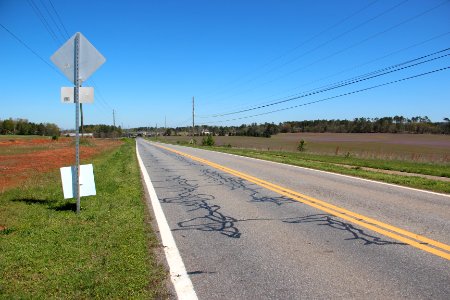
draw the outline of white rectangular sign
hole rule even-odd
[[[79,90],[79,103],[93,103],[94,101],[94,88],[92,87],[80,87]],[[75,103],[74,94],[74,87],[61,87],[61,102],[64,103],[71,103],[71,104]]]
[[[87,196],[96,195],[95,180],[94,182],[93,164],[88,164],[86,165],[80,165],[80,180],[79,178],[80,186],[80,197]],[[72,198],[76,198],[76,176],[75,165],[70,167],[66,167],[60,168],[61,175],[64,195],[64,199]]]

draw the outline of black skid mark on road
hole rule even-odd
[[[227,216],[220,212],[221,206],[214,204],[209,204],[208,201],[216,200],[213,195],[198,193],[197,191],[200,185],[191,183],[191,181],[181,176],[168,176],[165,182],[169,182],[172,186],[180,188],[176,197],[169,197],[161,199],[162,203],[183,205],[188,208],[188,212],[198,211],[199,210],[207,212],[204,216],[197,217],[184,221],[178,222],[179,229],[174,229],[174,231],[183,230],[196,230],[209,232],[213,231],[232,238],[240,238],[241,234],[235,225],[236,219],[232,217]]]
[[[202,174],[202,176],[206,177],[207,181],[208,182],[214,184],[223,186],[227,187],[231,190],[238,190],[238,189],[246,191],[253,191],[253,189],[249,188],[244,179],[232,176],[226,176],[225,174],[209,168],[206,168],[201,170]]]
[[[328,226],[334,229],[347,232],[353,236],[351,238],[347,238],[344,240],[360,240],[364,242],[364,245],[407,245],[404,243],[394,242],[388,241],[376,236],[369,234],[349,223],[344,222],[339,220],[331,215],[327,214],[317,214],[313,215],[309,215],[304,217],[291,218],[283,220],[283,222],[288,223],[293,223],[297,224],[304,223],[316,223],[320,226]]]
[[[226,186],[232,190],[236,190],[240,189],[247,193],[251,198],[250,202],[263,203],[272,203],[280,206],[284,204],[292,203],[296,203],[298,202],[288,197],[282,196],[274,197],[262,196],[259,190],[255,188],[252,188],[249,186],[249,182],[244,179],[239,178],[232,176],[228,176],[215,170],[207,169],[202,170],[202,174],[215,184]]]
[[[226,236],[233,238],[239,238],[241,234],[235,225],[237,219],[224,215],[219,211],[221,207],[218,205],[210,205],[205,201],[200,201],[202,202],[197,209],[205,209],[209,212],[207,215],[190,219],[190,220],[179,222],[178,226],[182,228],[175,230],[191,230],[191,229],[203,231],[217,231]]]
[[[256,194],[254,195],[252,195],[252,199],[251,202],[264,203],[272,203],[277,205],[278,206],[284,205],[285,204],[296,203],[298,202],[294,200],[284,196],[274,197],[267,197],[265,196],[261,197],[257,197]]]
[[[203,164],[197,162],[189,158],[183,156],[176,153],[170,152],[165,152],[165,154],[185,164],[189,166],[203,166]]]

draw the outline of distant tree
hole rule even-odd
[[[3,123],[3,130],[2,134],[14,134],[14,123],[12,119],[10,118],[11,119],[4,120]]]

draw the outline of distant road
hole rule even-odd
[[[150,177],[192,284],[199,299],[224,299],[377,298],[448,299],[450,294],[450,196],[421,191],[334,174],[203,150],[171,145],[152,143],[138,138],[137,143],[141,158]]]

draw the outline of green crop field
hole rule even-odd
[[[58,169],[37,177],[30,178],[19,187],[12,187],[0,194],[0,299],[88,299],[92,298],[115,299],[150,299],[166,297],[165,283],[166,271],[156,262],[155,253],[158,243],[155,234],[151,231],[150,218],[143,199],[144,195],[140,180],[139,168],[136,161],[134,140],[127,140],[119,146],[105,151],[88,161],[93,163],[96,183],[97,196],[83,197],[81,201],[82,210],[78,216],[75,212],[75,200],[64,200]]]

